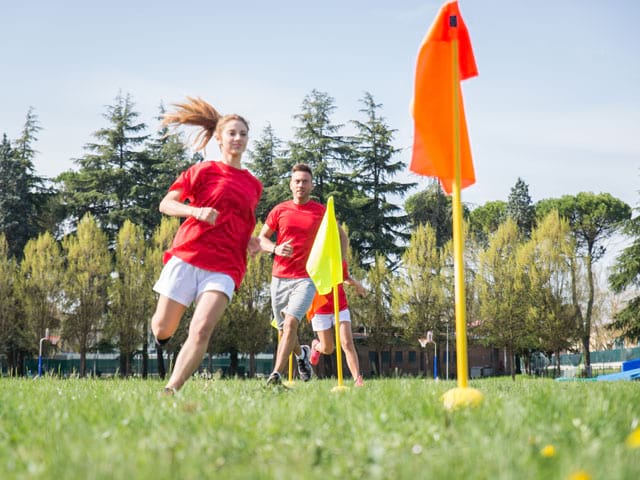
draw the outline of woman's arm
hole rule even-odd
[[[193,217],[197,220],[209,223],[210,224],[214,224],[218,215],[218,211],[210,207],[195,207],[184,203],[180,200],[182,193],[182,189],[169,191],[160,203],[159,210],[165,215],[184,218]]]

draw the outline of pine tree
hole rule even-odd
[[[295,130],[294,139],[289,144],[289,155],[290,165],[305,163],[309,165],[313,172],[314,189],[311,195],[324,204],[330,195],[335,195],[337,186],[336,175],[340,163],[344,161],[349,149],[344,140],[338,133],[342,126],[333,124],[330,117],[336,108],[334,104],[334,99],[327,94],[314,89],[311,93],[304,98],[301,108],[302,112],[293,116],[300,124]],[[340,210],[338,204],[336,208],[338,216],[340,216]]]
[[[132,164],[131,173],[133,184],[131,192],[132,203],[128,216],[133,223],[142,227],[146,238],[151,238],[155,229],[159,226],[162,216],[158,208],[160,202],[180,173],[185,170],[192,164],[203,159],[199,153],[191,156],[180,133],[172,132],[167,126],[163,126],[146,142],[144,151],[137,156],[137,161]],[[161,103],[157,119],[159,122],[166,110]]]
[[[69,171],[59,175],[58,180],[62,185],[62,198],[68,213],[71,225],[75,225],[87,212],[92,214],[113,243],[118,231],[126,219],[134,221],[139,212],[135,209],[137,197],[135,194],[136,182],[140,178],[135,173],[143,169],[146,159],[140,147],[149,137],[142,132],[146,129],[146,124],[137,122],[138,113],[134,109],[134,104],[130,96],[119,93],[116,97],[114,104],[106,107],[106,112],[103,116],[110,123],[107,127],[100,129],[93,134],[98,142],[85,145],[85,150],[89,152],[75,162],[81,167],[77,172]]]
[[[609,283],[613,291],[618,294],[628,290],[632,292],[640,286],[640,215],[627,221],[623,231],[632,239],[631,243],[618,255],[609,279]],[[640,342],[640,295],[636,294],[620,311],[616,312],[611,328],[621,330],[623,337],[635,342]]]
[[[528,189],[528,185],[519,177],[511,190],[506,207],[506,215],[514,220],[520,232],[525,238],[529,238],[535,221],[535,210]]]
[[[4,234],[0,231],[0,352],[6,356],[9,372],[20,375],[24,374],[23,368],[25,355],[35,352],[36,345],[29,342],[28,330],[25,325],[17,285],[18,267],[15,259],[9,255],[8,245]]]
[[[253,149],[249,154],[250,160],[247,164],[252,173],[263,183],[263,193],[256,211],[256,218],[263,221],[274,206],[290,197],[291,192],[288,187],[292,164],[291,160],[287,159],[282,148],[282,142],[276,135],[271,125],[269,123],[263,130],[261,136],[254,142]]]
[[[360,111],[366,118],[362,121],[352,121],[358,133],[353,137],[348,163],[352,170],[350,178],[358,194],[352,193],[350,200],[350,209],[345,218],[350,227],[351,241],[361,260],[366,264],[370,264],[378,253],[384,255],[391,266],[395,262],[402,251],[404,241],[408,239],[405,228],[409,221],[408,216],[402,212],[401,208],[390,201],[391,196],[401,196],[410,189],[414,187],[416,183],[401,183],[392,180],[394,176],[405,169],[405,165],[402,161],[393,159],[400,151],[392,145],[395,131],[387,126],[384,117],[378,115],[382,105],[377,103],[368,91],[360,101],[364,105]]]
[[[41,230],[39,223],[39,215],[43,207],[44,179],[35,174],[33,162],[36,152],[34,145],[37,140],[37,134],[41,129],[38,119],[32,107],[28,111],[20,137],[11,144],[5,134],[0,145],[0,194],[0,232],[5,234],[9,247],[9,254],[19,260],[22,256],[24,247],[29,239],[36,237]]]

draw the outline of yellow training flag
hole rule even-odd
[[[343,282],[343,276],[341,250],[339,232],[337,222],[335,217],[333,197],[329,197],[325,213],[317,233],[309,256],[306,265],[307,272],[314,283],[319,294],[325,295],[332,291],[332,287],[338,285]]]

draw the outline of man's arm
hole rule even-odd
[[[276,243],[271,240],[271,238],[274,232],[268,225],[264,224],[257,238],[259,242],[261,250],[270,253],[275,253]]]

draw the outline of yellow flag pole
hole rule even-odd
[[[452,188],[453,231],[455,299],[457,367],[458,388],[450,390],[443,395],[443,400],[446,408],[453,409],[463,406],[471,406],[478,405],[482,400],[482,394],[477,390],[468,387],[467,337],[466,332],[466,307],[463,252],[464,248],[464,241],[462,227],[461,187],[460,135],[459,84],[458,39],[454,38],[452,42],[453,54],[453,81],[454,161],[454,172],[455,176]],[[457,27],[457,17],[450,17],[451,27]]]
[[[341,348],[340,331],[339,307],[338,286],[334,284],[333,289],[334,312],[335,324],[335,339],[336,345],[335,349],[336,353],[337,373],[338,377],[338,385],[331,390],[333,391],[342,391],[348,389],[343,384],[342,354]]]
[[[460,114],[459,110],[458,87],[459,80],[458,75],[458,41],[454,38],[453,43],[454,98],[454,174],[452,206],[453,220],[453,235],[455,286],[456,343],[457,355],[457,374],[459,388],[466,388],[468,384],[468,372],[466,326],[466,301],[464,275],[464,260],[463,256],[464,246],[464,241],[462,227],[461,186],[460,134],[459,123]]]
[[[289,356],[289,360],[288,379],[288,383],[293,383],[293,351]]]

